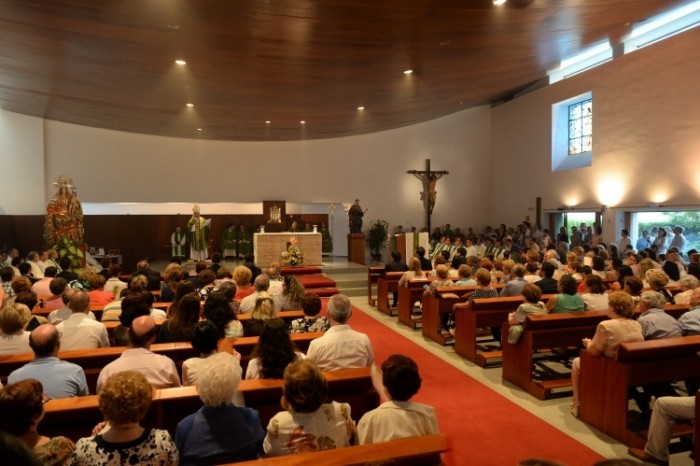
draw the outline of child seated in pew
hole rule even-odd
[[[509,313],[508,318],[508,324],[510,325],[508,342],[512,344],[517,343],[523,328],[523,325],[528,315],[538,315],[547,314],[547,310],[544,303],[540,299],[542,293],[540,287],[530,283],[523,287],[522,294],[524,301],[514,312]],[[518,329],[512,329],[516,326],[521,327]]]
[[[422,382],[416,363],[411,359],[403,355],[395,354],[388,357],[381,366],[381,373],[373,366],[373,381],[377,390],[386,401],[377,408],[368,412],[363,416],[358,424],[358,440],[361,445],[412,437],[439,434],[434,407],[409,401],[419,390]]]
[[[327,381],[317,365],[308,359],[294,361],[286,367],[284,374],[283,396],[280,404],[286,410],[276,414],[270,421],[267,427],[267,434],[263,443],[265,453],[269,456],[275,456],[352,446],[355,435],[355,424],[351,417],[351,409],[349,404],[336,402],[324,403],[328,390]]]

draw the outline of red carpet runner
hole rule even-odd
[[[374,346],[375,358],[378,365],[391,354],[400,353],[409,356],[418,363],[423,381],[422,388],[413,400],[433,406],[437,409],[439,427],[450,439],[452,451],[446,458],[447,465],[511,466],[517,464],[519,460],[534,457],[560,461],[570,466],[589,466],[602,459],[598,454],[513,403],[374,319],[355,308],[350,323],[353,328],[368,334]]]

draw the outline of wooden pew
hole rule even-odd
[[[669,382],[697,376],[700,372],[700,336],[682,337],[621,344],[616,359],[592,356],[586,351],[581,351],[580,408],[580,416],[581,420],[630,447],[642,448],[647,440],[645,432],[635,432],[628,427],[628,388],[656,382]],[[693,429],[688,426],[678,425],[673,435],[690,435]]]
[[[226,466],[241,465],[239,466],[294,466],[317,465],[352,466],[366,466],[383,464],[400,465],[443,465],[441,455],[450,449],[445,435],[439,435],[418,437],[396,440],[368,445],[356,446],[276,457],[244,462],[232,463]]]
[[[43,435],[54,436],[63,435],[73,440],[90,435],[91,430],[102,418],[98,408],[98,395],[90,395],[85,397],[54,400],[50,400],[44,405],[45,415],[40,428]],[[352,418],[359,420],[363,414],[379,405],[379,397],[372,384],[370,368],[337,370],[324,373],[328,383],[328,400],[350,403]],[[152,405],[143,423],[144,426],[166,429],[174,436],[177,423],[190,414],[194,413],[202,405],[194,386],[155,390]],[[239,386],[239,390],[243,395],[247,406],[259,410],[262,426],[266,427],[271,417],[281,410],[280,403],[283,381],[278,379],[243,380]]]
[[[277,317],[282,319],[289,323],[294,320],[305,317],[302,310],[291,310],[287,311],[277,311]],[[236,314],[237,319],[243,322],[251,319],[251,314],[249,313]]]
[[[416,319],[412,319],[413,304],[417,301],[421,301],[424,289],[423,286],[430,283],[430,279],[420,279],[416,280],[412,280],[408,282],[408,287],[402,286],[399,287],[398,318],[398,322],[413,329],[417,329],[419,324],[422,325],[422,318]]]
[[[97,378],[103,367],[118,358],[126,348],[122,346],[96,349],[63,351],[58,354],[60,359],[80,365],[84,369],[90,392],[95,394]],[[175,363],[179,372],[184,361],[189,358],[197,355],[190,342],[176,342],[174,343],[158,343],[151,345],[151,351],[170,357]],[[234,349],[241,354],[241,363],[244,373],[251,358],[252,353],[258,341],[258,337],[244,337],[236,339],[224,339],[219,342],[219,351],[226,351],[233,354]],[[5,384],[8,374],[35,358],[32,353],[18,355],[6,356],[0,356],[0,378]],[[293,342],[300,351],[306,352],[311,341],[324,334],[320,333],[304,333],[291,335]]]
[[[377,310],[390,316],[395,315],[392,307],[389,300],[389,293],[398,292],[398,282],[403,275],[404,272],[386,272],[377,279]]]
[[[552,390],[571,387],[570,373],[563,378],[552,380],[534,380],[533,375],[537,356],[543,356],[537,350],[573,346],[580,347],[582,339],[592,337],[599,322],[607,319],[607,311],[588,311],[582,312],[528,316],[525,322],[523,333],[519,341],[515,344],[508,343],[508,330],[509,326],[506,321],[502,326],[502,379],[521,388],[535,397],[543,400],[550,397]]]
[[[373,297],[373,285],[376,285],[378,279],[384,272],[384,266],[382,265],[380,266],[369,266],[368,269],[367,285],[368,289],[367,292],[368,300],[368,304],[375,307],[376,301]]]

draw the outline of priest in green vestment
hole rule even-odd
[[[206,219],[200,216],[200,207],[197,205],[193,205],[193,215],[190,219],[187,224],[190,235],[190,256],[194,261],[205,260],[208,256],[208,246],[209,230],[211,219]]]
[[[171,242],[172,256],[183,257],[185,256],[185,248],[187,237],[185,233],[181,231],[181,227],[178,226],[172,234],[171,237]]]
[[[321,223],[320,231],[322,236],[322,254],[331,254],[333,251],[333,241],[330,233],[325,223]]]
[[[245,256],[253,252],[252,233],[246,229],[244,224],[239,225],[238,238],[238,243],[237,256],[241,258],[245,258]]]
[[[236,257],[237,236],[236,225],[232,223],[222,234],[221,239],[221,245],[220,247],[224,257]]]

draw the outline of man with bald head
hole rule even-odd
[[[80,366],[69,362],[60,360],[58,354],[61,346],[58,331],[54,325],[48,324],[42,324],[32,331],[29,338],[29,344],[35,354],[35,359],[10,374],[8,378],[8,383],[13,384],[21,380],[30,379],[35,379],[42,383],[44,392],[48,397],[54,399],[84,396],[89,394],[84,371]]]
[[[71,315],[66,319],[55,326],[61,333],[61,346],[63,350],[92,349],[110,346],[108,334],[106,327],[102,323],[92,319],[89,316],[89,310],[90,298],[88,293],[82,290],[75,290],[71,296],[68,303],[68,307],[71,311]]]
[[[270,288],[270,278],[265,274],[261,274],[256,277],[254,282],[255,292],[241,300],[239,307],[239,313],[251,313],[255,307],[256,301],[260,293],[267,292]],[[272,296],[275,310],[279,311],[281,307],[277,296]]]
[[[105,366],[100,373],[97,383],[98,394],[101,387],[111,375],[125,371],[137,371],[143,374],[155,389],[176,387],[180,386],[180,379],[174,362],[168,357],[151,352],[150,347],[157,335],[158,329],[152,317],[148,316],[141,316],[134,319],[128,331],[129,339],[129,346],[119,358]]]

